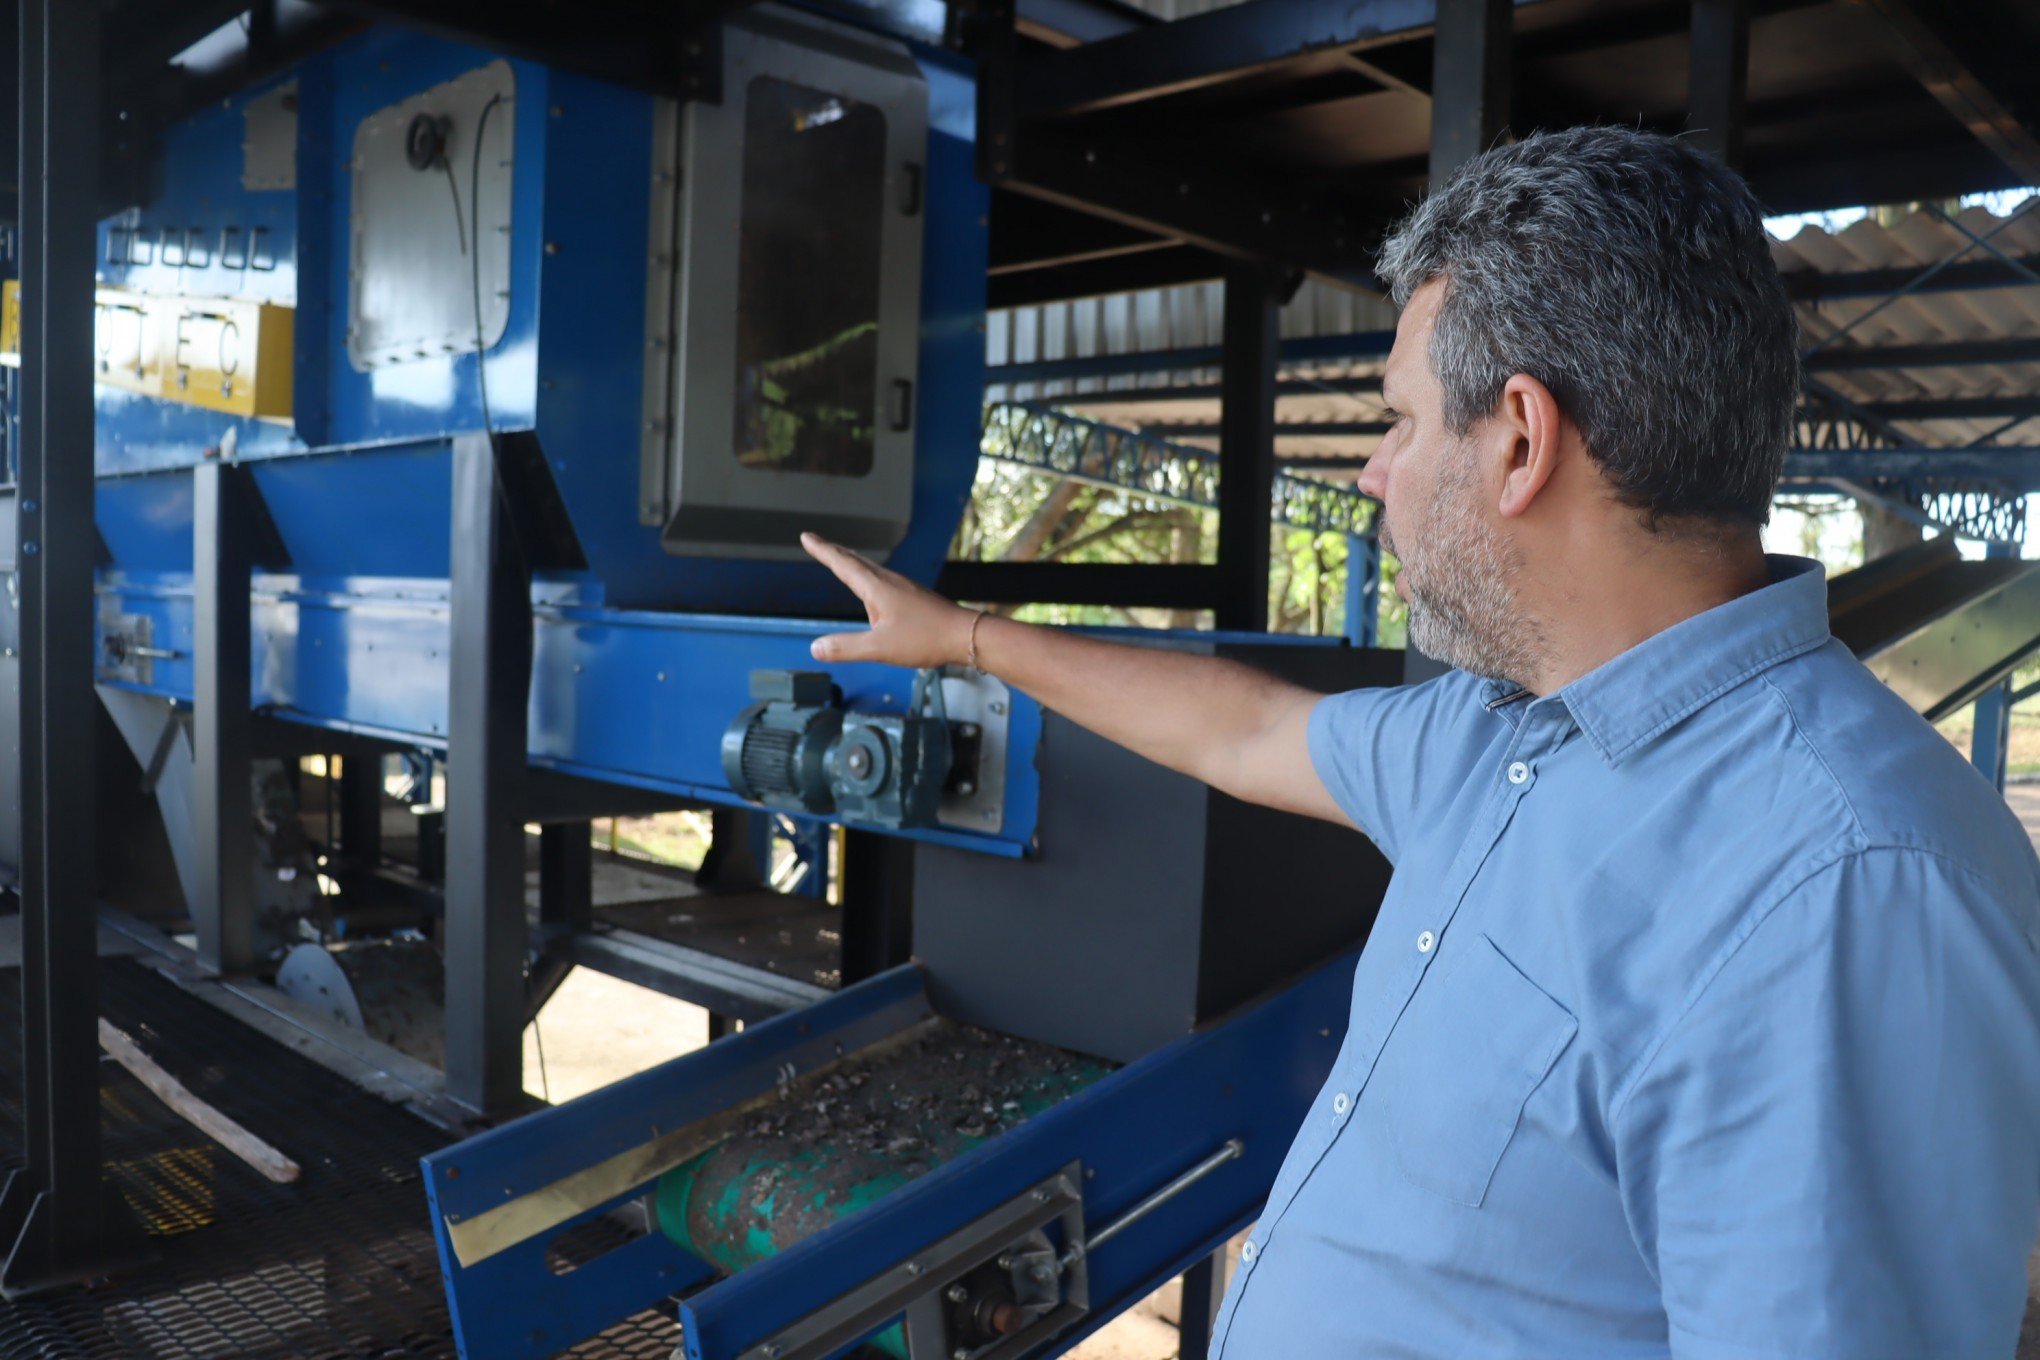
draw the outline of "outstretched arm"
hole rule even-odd
[[[1319,694],[1226,659],[1113,643],[965,609],[842,547],[808,533],[802,545],[856,594],[867,610],[870,631],[823,636],[812,645],[817,660],[871,661],[916,668],[961,664],[969,658],[974,623],[977,664],[1076,723],[1136,753],[1243,800],[1350,825],[1316,773],[1307,746],[1307,721]]]

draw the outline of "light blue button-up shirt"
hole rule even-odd
[[[1773,557],[1773,585],[1684,621],[1542,699],[1456,673],[1415,687],[1329,696],[1313,712],[1309,742],[1317,771],[1342,807],[1396,865],[1394,878],[1356,972],[1350,1026],[1334,1069],[1288,1156],[1244,1252],[1214,1334],[1226,1360],[1666,1357],[1688,1360],[2009,1360],[2026,1298],[2025,1258],[2040,1224],[2040,862],[1997,791],[1828,634],[1825,582],[1817,563]]]

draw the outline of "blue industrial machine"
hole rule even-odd
[[[974,480],[981,410],[988,194],[975,169],[976,91],[967,62],[873,24],[764,5],[720,28],[716,100],[676,100],[399,29],[366,29],[169,129],[150,190],[98,233],[96,671],[102,699],[158,808],[183,902],[153,911],[218,973],[259,976],[371,1033],[400,983],[450,1107],[489,1123],[521,1111],[521,1028],[569,963],[606,967],[749,1023],[706,1049],[560,1107],[524,1115],[425,1158],[425,1185],[460,1351],[472,1360],[551,1356],[644,1309],[668,1309],[689,1357],[821,1357],[855,1350],[982,1360],[1058,1353],[1174,1275],[1208,1260],[1250,1218],[1339,1043],[1351,950],[1364,935],[1386,868],[1351,834],[1248,808],[1124,756],[986,675],[811,663],[807,643],[853,617],[854,603],[796,542],[814,528],[933,584]],[[675,805],[770,812],[820,859],[835,825],[851,858],[892,864],[889,884],[841,875],[845,913],[861,893],[912,897],[912,939],[836,992],[597,924],[587,890],[589,817]],[[1159,644],[1232,651],[1326,687],[1396,680],[1398,664],[1342,645],[1158,634]],[[337,753],[356,778],[330,860],[291,842],[295,756]],[[445,807],[425,806],[408,878],[374,862],[387,759],[445,775]],[[525,823],[544,826],[538,919],[525,915]],[[711,859],[740,851],[745,821],[722,815]]]

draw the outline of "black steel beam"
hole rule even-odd
[[[1915,421],[1961,419],[1989,420],[2040,415],[2040,396],[1966,396],[1961,397],[1901,400],[1863,403],[1863,408],[1884,421]]]
[[[250,0],[127,0],[120,4],[103,6],[110,11],[105,29],[105,85],[110,92],[117,92],[132,82],[155,77],[177,54],[226,24],[240,19],[251,8]]]
[[[1247,166],[1228,165],[1155,146],[1150,139],[1096,130],[1030,125],[1013,130],[1010,142],[988,157],[987,174],[993,185],[1183,242],[1233,261],[1305,270],[1325,278],[1352,283],[1371,278],[1364,243],[1374,223],[1360,221],[1346,207],[1317,200],[1290,181]]]
[[[2040,337],[2013,338],[1851,348],[1837,346],[1820,350],[1803,361],[1803,368],[1814,372],[1981,366],[2040,363]]]
[[[1876,478],[1937,479],[1996,482],[2010,489],[2040,490],[2040,447],[1993,447],[1934,450],[1855,450],[1833,451],[1796,450],[1788,455],[1784,474],[1787,480],[1866,479]]]
[[[741,964],[707,953],[623,929],[567,934],[556,939],[551,949],[571,962],[705,1008],[720,1016],[752,1023],[823,1000],[832,994],[825,988]]]
[[[1185,609],[1214,608],[1220,595],[1220,572],[1217,567],[1197,565],[1145,565],[951,561],[945,564],[937,581],[937,590],[950,598],[987,604],[1044,603]]]
[[[1429,36],[1438,17],[1436,0],[1247,0],[1243,3],[1188,16],[1146,31],[1090,43],[1027,62],[1018,111],[1025,118],[1069,115],[1156,99],[1241,77],[1319,51],[1363,51],[1385,43]]]
[[[454,439],[447,773],[445,919],[445,1074],[448,1095],[470,1109],[492,1115],[514,1110],[522,1101],[522,1032],[525,1021],[527,932],[524,881],[524,782],[533,638],[529,574],[505,501],[492,436],[471,433]]]
[[[993,366],[986,370],[986,384],[1010,384],[1163,373],[1218,367],[1222,359],[1222,346],[1213,345],[1085,356]],[[1393,343],[1393,331],[1371,331],[1285,338],[1279,342],[1278,359],[1281,364],[1323,363],[1385,356]],[[1339,379],[1341,383],[1373,382],[1378,387],[1378,379]]]
[[[1512,0],[1436,0],[1436,38],[1434,45],[1429,173],[1434,186],[1497,141],[1509,124],[1511,100],[1511,72]]]
[[[606,817],[652,815],[693,805],[689,801],[665,793],[589,779],[535,766],[525,771],[525,805],[521,819],[528,823],[583,822]]]
[[[95,730],[93,577],[98,549],[94,520],[93,305],[100,89],[100,7],[68,0],[23,0],[18,4],[19,144],[13,179],[20,187],[21,349],[15,591],[21,649],[18,765],[21,929],[22,1161],[0,1192],[0,1294],[12,1299],[94,1275],[137,1251],[125,1203],[102,1188],[92,739]]]
[[[1166,386],[1112,389],[1062,394],[1042,399],[1055,405],[1081,409],[1100,406],[1150,405],[1174,402],[1209,401],[1218,397],[1219,389],[1213,384],[1173,384]],[[1300,398],[1334,396],[1362,396],[1379,392],[1382,382],[1380,375],[1349,378],[1325,379],[1281,379],[1275,384],[1277,398]]]
[[[748,6],[749,0],[698,0],[685,4],[644,3],[627,6],[627,12],[592,16],[579,7],[544,4],[504,4],[491,0],[322,0],[327,4],[367,17],[653,93],[688,99],[721,99],[720,20],[726,15]]]
[[[250,503],[258,494],[247,468],[208,460],[193,468],[194,677],[193,776],[194,869],[192,913],[200,958],[217,973],[244,973],[257,963],[254,927],[254,814],[251,782],[254,741],[251,695],[251,578],[257,547],[257,520]]]
[[[1691,0],[1691,26],[1688,70],[1689,85],[1686,127],[1693,143],[1732,167],[1742,164],[1748,79],[1750,0]]]
[[[1229,276],[1225,286],[1222,328],[1219,513],[1217,563],[1221,576],[1221,594],[1216,606],[1215,625],[1224,630],[1265,631],[1268,618],[1268,581],[1272,531],[1269,513],[1275,469],[1274,445],[1277,354],[1281,295],[1274,281],[1257,271],[1241,270]]]
[[[1225,260],[1212,252],[1171,240],[1152,246],[1081,260],[1067,260],[1035,267],[1018,267],[991,274],[987,281],[987,306],[994,309],[1037,305],[1144,289],[1210,281],[1224,275]]]
[[[1977,6],[1913,0],[1850,0],[1859,8],[1878,16],[1898,58],[1932,96],[2026,184],[2040,184],[2040,118],[2036,118],[2029,55],[2006,49],[2010,34],[1992,33],[1979,20]]]
[[[1021,35],[1057,48],[1072,47],[1159,25],[1163,20],[1158,16],[1117,0],[1019,0],[1017,7],[1017,28]]]
[[[1788,291],[1796,301],[1819,301],[1848,298],[1885,296],[1906,288],[1929,266],[1909,265],[1829,274],[1807,270],[1786,272],[1784,278]],[[2035,287],[2030,275],[1993,258],[1977,258],[1946,266],[1928,280],[1910,290],[1918,294],[1989,290],[2001,287]],[[2040,271],[2040,254],[2014,257],[2024,269]]]
[[[1212,1333],[1227,1285],[1226,1270],[1226,1252],[1222,1249],[1201,1259],[1184,1272],[1181,1279],[1181,1305],[1179,1317],[1180,1343],[1176,1360],[1208,1360]]]
[[[380,864],[382,844],[383,760],[381,752],[342,756],[338,785],[340,849],[351,869],[365,873],[374,872]]]
[[[1322,421],[1279,423],[1273,424],[1272,435],[1276,440],[1305,437],[1370,437],[1385,434],[1390,427],[1389,423],[1378,420],[1326,420]],[[1216,421],[1198,421],[1155,423],[1146,427],[1146,432],[1160,438],[1177,439],[1223,437],[1223,419]]]
[[[914,845],[912,841],[872,832],[850,830],[845,833],[842,860],[841,898],[843,915],[841,938],[841,978],[846,987],[910,960],[912,952]]]
[[[2040,338],[2014,338],[1822,349],[1805,361],[1804,367],[1814,372],[2005,365],[2040,362]],[[986,385],[1011,385],[1171,373],[1213,368],[1220,362],[1221,347],[1214,345],[1063,358],[990,366],[986,371]],[[1382,357],[1392,341],[1392,331],[1285,338],[1278,353],[1283,366]],[[1074,394],[1066,399],[1072,402],[1135,401],[1217,396],[1217,387],[1209,384]],[[1325,380],[1325,387],[1364,392],[1379,390],[1380,378],[1364,376]],[[1325,388],[1304,380],[1286,379],[1278,386],[1280,395],[1307,395]]]
[[[586,821],[543,824],[540,835],[540,922],[549,929],[588,930],[592,924],[593,853],[591,827]]]
[[[1752,154],[1744,168],[1745,176],[1768,212],[1778,214],[1828,210],[1871,204],[1944,200],[1970,193],[2016,187],[2023,181],[1983,146],[1951,129],[1948,137],[1909,138],[1907,146],[1888,139],[1855,152],[1830,150],[1789,158]]]

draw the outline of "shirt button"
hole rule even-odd
[[[1335,1094],[1332,1103],[1332,1108],[1335,1114],[1343,1116],[1351,1106],[1351,1100],[1347,1093],[1342,1092]]]
[[[1258,1255],[1258,1245],[1250,1239],[1241,1246],[1240,1259],[1243,1264],[1251,1265]]]
[[[1417,937],[1416,946],[1420,954],[1428,954],[1434,947],[1436,940],[1435,934],[1430,930],[1423,930]]]
[[[1532,770],[1526,762],[1517,761],[1508,766],[1507,777],[1512,784],[1520,785],[1526,783],[1530,776]]]

